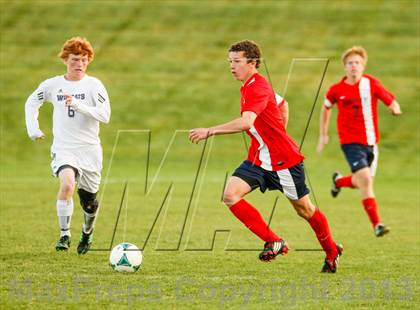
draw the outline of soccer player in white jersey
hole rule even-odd
[[[38,119],[39,109],[43,103],[47,101],[53,104],[53,143],[51,149],[52,160],[51,165],[53,174],[58,178],[60,187],[57,196],[56,207],[61,234],[56,246],[56,251],[65,251],[69,249],[71,240],[70,225],[74,207],[72,198],[77,184],[77,190],[84,213],[84,222],[80,239],[77,249],[78,254],[86,254],[92,242],[93,226],[98,207],[96,196],[100,186],[102,163],[102,150],[99,137],[99,122],[108,123],[110,119],[110,106],[108,94],[102,82],[96,78],[87,75],[86,71],[94,56],[94,51],[89,41],[80,37],[74,37],[65,42],[59,55],[67,69],[67,73],[43,81],[38,87],[28,98],[25,105],[26,126],[29,137],[33,140],[43,139],[44,135],[39,126]]]
[[[327,93],[321,113],[320,128],[320,138],[316,151],[321,152],[328,141],[328,126],[333,104],[338,106],[337,126],[341,147],[350,167],[352,173],[344,177],[337,172],[333,173],[333,182],[331,193],[333,197],[337,196],[342,187],[359,188],[361,195],[362,203],[373,227],[376,236],[380,237],[389,232],[389,228],[384,225],[381,221],[373,188],[373,179],[377,167],[379,134],[377,111],[377,104],[378,98],[387,106],[392,114],[397,116],[402,113],[400,107],[393,94],[383,87],[379,80],[370,75],[364,74],[367,58],[367,53],[362,47],[354,46],[344,52],[342,59],[346,75],[337,83],[331,86]]]

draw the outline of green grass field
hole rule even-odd
[[[0,1],[0,107],[1,111],[0,248],[1,266],[0,309],[110,308],[159,309],[259,309],[263,308],[332,309],[362,308],[413,309],[420,307],[419,266],[420,249],[419,144],[419,3],[415,1],[46,1]],[[311,183],[319,206],[328,217],[334,238],[345,245],[338,274],[319,274],[324,257],[321,251],[296,251],[300,249],[318,249],[319,245],[308,224],[297,216],[281,193],[252,193],[248,198],[268,219],[273,211],[271,227],[288,241],[293,250],[269,264],[259,263],[257,256],[262,243],[242,226],[220,202],[225,177],[245,158],[246,150],[242,135],[223,136],[199,145],[189,144],[186,129],[224,122],[239,115],[239,83],[231,78],[227,61],[227,49],[232,42],[247,38],[257,41],[262,48],[274,87],[285,96],[290,106],[289,133],[300,142],[326,61],[295,60],[288,80],[292,58],[329,58],[330,62],[303,149]],[[95,231],[94,250],[81,258],[75,250],[82,223],[82,214],[76,195],[72,229],[73,243],[70,253],[57,253],[54,248],[58,233],[55,203],[58,181],[50,176],[51,105],[41,107],[40,124],[47,137],[37,144],[27,138],[24,117],[24,103],[28,95],[46,78],[64,73],[65,68],[56,56],[63,42],[74,35],[86,36],[93,44],[97,55],[87,73],[102,79],[111,97],[112,115],[110,124],[100,127],[104,151],[104,163],[101,208]],[[364,46],[370,55],[367,72],[380,78],[384,85],[396,94],[405,114],[395,119],[381,103],[379,109],[381,134],[380,157],[375,189],[382,217],[393,231],[382,239],[375,238],[356,191],[344,190],[335,201],[329,196],[330,176],[335,169],[348,173],[332,122],[330,127],[331,141],[322,156],[315,154],[320,106],[328,86],[342,77],[341,51],[355,44]],[[147,242],[141,270],[134,274],[117,274],[108,265],[109,248],[125,182],[129,183],[113,245],[127,240],[141,247]],[[145,195],[148,132],[134,130],[150,130],[152,137],[150,166],[147,183],[150,193]],[[215,230],[225,231],[217,234],[212,247]]]

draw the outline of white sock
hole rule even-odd
[[[73,211],[74,208],[72,199],[68,200],[57,200],[56,206],[57,208],[57,213],[60,230],[60,236],[71,236],[70,230],[71,218]]]

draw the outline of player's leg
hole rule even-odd
[[[356,144],[343,144],[341,147],[343,152],[352,172],[356,171],[358,168],[363,167],[365,160],[364,159],[366,155],[364,154],[363,146]],[[333,198],[337,197],[341,190],[341,188],[356,188],[357,186],[353,179],[353,174],[348,174],[350,175],[343,176],[338,172],[334,172],[332,176],[332,181],[331,194]]]
[[[259,211],[243,198],[248,193],[259,186],[263,189],[263,175],[261,168],[253,166],[250,162],[245,161],[234,173],[228,182],[223,196],[223,200],[233,214],[249,229],[256,235],[265,242],[264,248],[263,252],[259,256],[262,261],[269,261],[273,259],[279,254],[286,254],[288,250],[287,243],[274,233],[267,224],[261,215]]]
[[[99,188],[100,180],[100,172],[83,171],[83,173],[79,180],[79,184],[78,193],[84,216],[84,221],[82,229],[81,235],[77,249],[78,254],[86,254],[90,248],[91,244],[93,240],[93,232],[95,219],[98,211],[99,205],[97,198],[97,193]]]
[[[261,239],[266,242],[272,242],[280,239],[269,227],[264,220],[259,211],[243,198],[248,193],[252,190],[248,183],[236,176],[232,176],[229,180],[223,195],[223,200],[233,214],[249,229]]]
[[[59,179],[60,185],[59,191],[58,191],[56,204],[58,220],[60,229],[60,238],[56,245],[56,251],[66,250],[70,247],[71,239],[70,241],[71,235],[70,231],[71,219],[73,212],[74,207],[72,197],[74,192],[76,179],[76,169],[68,165],[63,165],[58,169],[57,174]]]
[[[327,219],[323,213],[317,208],[313,205],[309,198],[309,194],[307,194],[301,198],[297,200],[293,200],[289,199],[291,203],[296,211],[298,215],[307,220],[311,227],[315,233],[318,240],[323,249],[326,254],[325,262],[321,271],[335,273],[337,269],[338,263],[339,258],[343,251],[343,247],[340,245],[335,243],[332,237]]]
[[[333,198],[337,197],[343,187],[351,188],[355,188],[356,187],[352,179],[352,174],[346,176],[342,176],[339,172],[334,172],[332,175],[332,181],[331,194]]]
[[[388,227],[381,223],[381,219],[379,213],[376,199],[373,188],[373,178],[370,170],[368,166],[354,173],[354,180],[360,190],[362,202],[364,209],[367,214],[372,225],[376,236],[380,237],[384,235],[390,231]]]
[[[377,168],[378,164],[379,153],[378,146],[374,145],[372,149],[372,153],[370,154],[369,161],[370,165],[369,167],[370,169],[370,173],[372,177],[372,187],[374,187],[374,182]],[[386,226],[382,223],[380,223],[375,226],[374,230],[376,237],[380,237],[386,234],[390,231],[389,227]],[[376,199],[375,202],[376,204]]]
[[[309,198],[309,190],[306,185],[304,167],[303,163],[301,163],[289,168],[281,170],[276,172],[278,177],[279,189],[282,191],[292,204],[298,215],[307,220],[314,231],[319,242],[326,253],[326,258],[321,272],[335,272],[337,267],[339,254],[340,256],[342,252],[342,247],[336,245],[331,235],[328,222],[324,214],[312,204]]]
[[[374,146],[364,146],[363,149],[364,153],[364,157],[361,161],[363,164],[363,166],[356,170],[353,174],[353,181],[360,191],[363,206],[367,214],[374,229],[374,232],[377,237],[381,237],[390,231],[388,227],[381,223],[379,212],[373,186],[374,182],[374,176],[376,172],[377,165],[378,159],[378,149],[376,145]]]
[[[369,167],[365,167],[357,171],[353,174],[353,181],[359,190],[361,195],[361,199],[373,198],[375,197],[373,187],[373,179],[371,175]]]

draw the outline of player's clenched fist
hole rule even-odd
[[[197,143],[200,141],[209,137],[209,129],[207,128],[193,128],[195,129],[191,129],[189,133],[189,140],[193,143]]]
[[[71,106],[72,102],[72,96],[68,95],[65,95],[65,105],[67,106]]]

